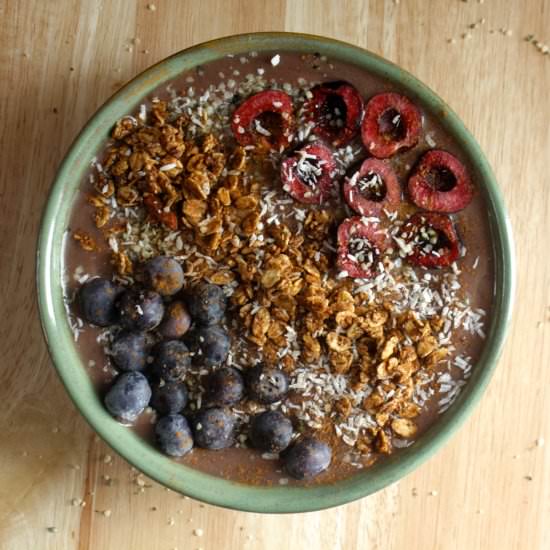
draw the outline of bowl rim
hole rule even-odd
[[[456,114],[428,87],[405,70],[368,50],[340,41],[316,35],[280,32],[265,32],[232,35],[205,42],[180,51],[143,71],[113,95],[97,110],[74,140],[56,175],[45,206],[39,232],[36,259],[37,294],[43,333],[54,365],[69,395],[77,408],[96,432],[119,454],[144,473],[169,488],[208,503],[242,511],[280,513],[315,511],[347,503],[373,493],[405,476],[433,455],[466,420],[486,389],[501,353],[510,319],[515,288],[515,261],[511,224],[494,175],[479,145]],[[445,131],[456,136],[475,170],[487,203],[495,263],[494,300],[491,324],[482,354],[467,384],[455,402],[414,445],[349,478],[329,484],[305,486],[256,487],[212,476],[178,463],[165,456],[109,416],[93,388],[83,363],[79,359],[65,313],[62,289],[63,243],[71,205],[89,161],[117,118],[132,111],[144,96],[185,70],[232,53],[238,54],[253,51],[269,51],[318,52],[329,57],[352,63],[389,81],[399,89],[419,99],[423,109],[440,115]]]

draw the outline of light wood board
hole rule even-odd
[[[276,1],[244,0],[156,1],[154,12],[142,1],[0,0],[0,549],[5,550],[111,550],[324,549],[550,549],[550,285],[549,220],[550,212],[550,55],[544,56],[522,37],[531,33],[550,44],[550,0],[472,0],[330,1],[300,0]],[[73,138],[99,105],[125,82],[156,61],[190,45],[224,35],[259,30],[303,31],[338,38],[367,48],[409,69],[450,103],[477,137],[495,170],[511,213],[517,247],[518,285],[513,326],[500,365],[480,406],[446,448],[408,478],[361,502],[319,513],[279,517],[239,513],[203,505],[167,491],[154,483],[141,492],[136,475],[122,459],[102,460],[109,451],[94,435],[69,400],[50,363],[39,326],[34,289],[34,250],[39,219],[55,170]],[[482,18],[486,21],[474,30],[467,27]],[[84,499],[86,506],[72,505],[71,499]],[[534,445],[540,437],[547,439],[547,446]]]

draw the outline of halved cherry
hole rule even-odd
[[[288,94],[275,90],[266,90],[248,98],[236,109],[232,117],[231,127],[236,140],[242,145],[252,145],[259,144],[262,148],[280,150],[287,147],[292,139],[292,133],[294,124],[292,99]]]
[[[352,278],[371,278],[376,275],[382,254],[388,245],[386,234],[380,230],[378,224],[369,222],[361,217],[346,218],[340,225],[337,232],[338,249],[337,256],[337,265],[341,272]]]
[[[448,215],[437,213],[416,213],[407,220],[396,240],[401,250],[401,254],[405,256],[410,263],[430,268],[450,266],[459,256],[459,239],[452,221]]]
[[[440,212],[456,212],[466,207],[471,201],[473,197],[473,187],[468,172],[462,163],[450,153],[440,150],[430,150],[422,156],[408,182],[408,189],[411,199],[415,204],[423,209]]]
[[[344,197],[348,205],[356,212],[364,216],[379,216],[384,208],[389,211],[395,210],[400,203],[401,193],[398,180],[391,166],[385,161],[373,158],[369,158],[364,161],[356,172],[350,178],[346,178],[344,184]]]
[[[418,141],[422,124],[420,110],[406,97],[396,93],[383,93],[374,96],[367,103],[361,129],[362,141],[372,156],[379,158],[387,158],[397,153],[400,149],[413,147]]]
[[[281,164],[281,178],[283,185],[283,189],[300,202],[308,204],[319,204],[325,201],[330,195],[336,170],[336,162],[330,149],[321,143],[313,143],[293,152],[292,156],[286,158]]]
[[[336,147],[339,147],[346,144],[356,136],[359,130],[363,113],[363,100],[358,91],[350,84],[344,81],[334,81],[315,86],[311,91],[312,97],[304,106],[306,119],[316,123],[313,132]]]

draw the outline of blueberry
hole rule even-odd
[[[117,319],[117,313],[115,305],[116,298],[120,293],[120,288],[110,281],[101,277],[97,277],[87,281],[79,288],[78,298],[82,316],[89,322],[95,325],[103,327],[108,326],[115,323]]]
[[[331,461],[331,450],[329,446],[322,442],[312,437],[307,437],[297,442],[286,451],[283,458],[285,468],[289,475],[297,479],[304,479],[314,477],[328,468]]]
[[[251,398],[261,403],[268,404],[279,401],[285,397],[288,392],[289,386],[288,376],[282,370],[261,364],[248,370],[246,374],[246,382],[248,392]]]
[[[164,453],[170,456],[179,457],[183,456],[189,452],[193,446],[193,439],[191,431],[187,421],[184,416],[177,414],[170,414],[159,419],[155,428],[155,433],[160,447]]]
[[[179,380],[191,364],[190,352],[186,345],[182,342],[177,340],[171,340],[158,343],[153,350],[153,369],[157,376],[166,381],[175,381]]]
[[[158,328],[159,332],[163,338],[174,339],[179,338],[187,332],[191,324],[191,319],[186,307],[181,301],[175,301],[166,306],[164,317]]]
[[[145,333],[139,332],[121,332],[114,340],[111,347],[111,354],[113,361],[118,369],[124,371],[141,371],[145,369],[147,356]]]
[[[187,298],[187,303],[192,319],[199,324],[207,326],[213,325],[218,323],[223,319],[225,312],[227,303],[227,299],[221,287],[213,284],[203,283],[192,289]]]
[[[128,372],[118,376],[106,396],[104,402],[107,409],[114,417],[123,422],[128,423],[135,421],[149,403],[151,396],[151,389],[147,380],[144,375],[138,372]]]
[[[233,435],[235,420],[234,416],[225,408],[221,408],[215,407],[202,410],[197,413],[193,419],[192,425],[195,443],[198,447],[214,450],[230,447],[233,442]]]
[[[188,402],[188,392],[186,386],[180,382],[166,382],[162,381],[152,386],[152,392],[151,405],[158,413],[163,415],[180,413],[186,406]]]
[[[163,296],[170,296],[180,291],[184,283],[184,277],[183,270],[180,264],[172,258],[165,256],[158,256],[149,260],[142,265],[140,272],[141,279],[146,287],[151,289]]]
[[[206,327],[198,327],[188,334],[186,341],[194,355],[193,359],[196,364],[200,364],[208,367],[218,365],[226,360],[230,346],[230,337],[226,330],[220,326],[208,326]]]
[[[205,397],[206,401],[209,405],[232,405],[238,402],[242,399],[244,391],[244,384],[243,379],[239,371],[231,367],[224,367],[210,374],[206,381],[206,393]]]
[[[278,411],[267,411],[254,417],[250,424],[249,436],[252,443],[253,447],[259,450],[272,453],[278,453],[287,448],[290,443],[293,432],[293,427],[291,422],[285,415]]]
[[[162,319],[164,312],[164,305],[161,296],[157,293],[153,291],[129,289],[124,292],[117,301],[117,306],[120,316],[120,322],[123,327],[129,330],[141,331],[140,330],[148,331],[158,326]]]

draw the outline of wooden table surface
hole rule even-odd
[[[113,550],[322,549],[549,549],[550,545],[550,256],[548,248],[550,205],[550,56],[523,38],[529,34],[550,44],[550,0],[411,0],[265,1],[256,0],[144,1],[1,0],[0,5],[0,352],[0,548],[4,550],[83,549]],[[40,215],[56,168],[79,129],[101,104],[125,82],[156,61],[190,45],[223,35],[260,30],[302,31],[338,38],[367,48],[407,68],[449,102],[477,137],[495,170],[511,214],[517,246],[518,285],[512,329],[498,369],[480,406],[446,448],[406,479],[362,501],[320,513],[277,517],[227,511],[186,499],[140,476],[97,439],[69,400],[51,364],[41,335],[34,292],[34,251]]]

